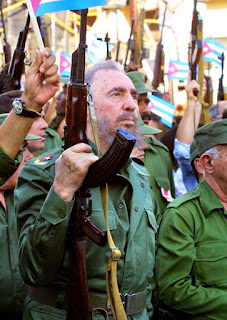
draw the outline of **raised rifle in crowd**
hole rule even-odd
[[[166,13],[167,9],[167,2],[163,1],[165,2],[165,9],[162,23],[162,27],[160,40],[158,44],[156,49],[156,53],[153,76],[152,85],[152,86],[156,91],[160,83],[163,83],[164,73],[164,52],[162,42],[163,33],[165,22]]]
[[[106,234],[95,226],[90,220],[92,204],[90,188],[100,186],[105,183],[120,170],[127,160],[133,148],[135,141],[135,137],[128,132],[122,129],[118,129],[116,136],[109,150],[98,161],[91,165],[82,186],[75,194],[75,203],[71,213],[67,235],[67,247],[69,252],[70,262],[70,270],[69,283],[67,291],[67,320],[92,320],[92,312],[89,301],[89,297],[85,256],[86,252],[86,236],[102,247],[107,244]],[[72,61],[70,81],[67,88],[66,111],[65,142],[64,148],[66,149],[78,143],[88,143],[86,131],[87,123],[88,89],[84,81],[85,63],[86,35],[87,13],[87,9],[78,11],[73,11],[81,15],[80,34],[80,42],[77,49],[72,55]]]
[[[131,23],[130,35],[128,39],[127,46],[126,54],[124,64],[124,68],[125,72],[129,72],[130,71],[129,66],[127,63],[128,59],[129,51],[131,51],[130,61],[133,61],[134,63],[134,57],[135,45],[134,32],[134,28],[135,18],[132,18]]]
[[[111,54],[109,48],[109,44],[110,38],[108,36],[108,31],[105,36],[105,39],[104,39],[106,43],[106,60],[110,60],[112,59]],[[101,38],[97,38],[97,40],[103,41],[103,39]]]
[[[223,74],[224,66],[224,51],[221,56],[221,57],[218,58],[221,60],[221,77],[219,79],[219,83],[218,92],[217,101],[221,101],[225,100],[224,95],[223,80],[224,72]]]
[[[202,40],[198,38],[198,30],[199,22],[197,8],[196,9],[197,4],[197,0],[194,0],[194,7],[192,20],[191,35],[191,41],[189,53],[189,63],[191,74],[191,79],[193,80],[197,80],[197,74],[199,61],[202,53]],[[193,92],[196,97],[198,94],[198,90],[194,88]]]
[[[20,82],[24,67],[25,51],[25,45],[27,37],[28,32],[29,30],[30,18],[29,14],[28,14],[26,22],[24,29],[20,31],[18,38],[17,44],[12,57],[5,82],[4,92],[10,91],[13,90],[20,90],[21,86]]]
[[[9,63],[11,59],[11,49],[10,45],[7,41],[6,30],[5,28],[4,17],[2,9],[2,0],[0,0],[0,5],[1,17],[2,25],[4,36],[4,42],[3,47],[5,60],[5,64]]]

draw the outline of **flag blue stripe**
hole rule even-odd
[[[218,41],[213,39],[207,38],[204,39],[204,40],[207,44],[211,44],[216,46],[224,50],[224,51],[226,50],[226,46],[221,43]]]
[[[36,17],[37,17],[46,13],[53,12],[68,10],[80,10],[96,6],[104,5],[108,2],[105,0],[87,0],[83,1],[77,0],[71,0],[69,1],[62,0],[55,2],[55,1],[42,4],[39,5],[36,12]]]

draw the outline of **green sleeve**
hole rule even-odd
[[[18,168],[23,157],[22,151],[20,151],[15,159],[13,159],[5,153],[3,149],[0,146],[0,185],[3,185],[14,173]]]
[[[157,271],[158,295],[160,300],[173,309],[194,315],[205,313],[213,313],[221,311],[227,312],[227,293],[224,289],[214,287],[196,286],[193,283],[193,270],[196,260],[196,251],[194,239],[194,230],[196,222],[189,210],[185,210],[181,206],[181,212],[179,208],[167,209],[164,215],[161,225],[158,237],[158,245],[156,266]],[[215,317],[214,319],[219,319]]]
[[[61,199],[54,191],[52,187],[52,179],[46,171],[26,164],[21,171],[19,177],[17,186],[15,192],[15,198],[17,210],[19,237],[19,244],[20,254],[19,259],[22,276],[27,284],[38,286],[43,286],[53,281],[51,275],[54,277],[65,255],[65,247],[66,235],[69,218],[73,205],[74,201],[68,202]],[[34,178],[30,180],[31,175]]]

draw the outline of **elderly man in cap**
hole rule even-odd
[[[163,217],[158,238],[157,269],[158,292],[160,301],[174,313],[176,319],[191,319],[195,320],[208,319],[227,319],[227,251],[226,247],[227,241],[227,158],[227,119],[211,123],[197,130],[194,137],[200,157],[200,162],[204,172],[204,177],[197,188],[174,200],[168,207]]]
[[[161,132],[161,131],[155,128],[150,127],[151,129],[149,130],[143,123],[143,122],[139,115],[139,121],[147,144],[147,148],[145,151],[144,159],[143,159],[145,166],[148,171],[150,175],[149,180],[150,185],[152,189],[152,198],[154,205],[154,212],[158,223],[159,223],[168,203],[172,201],[175,195],[175,188],[173,179],[172,168],[172,164],[169,152],[167,147],[162,143],[153,137],[150,133],[151,130],[156,130],[154,134]],[[147,93],[155,90],[148,88],[145,84],[145,77],[143,73],[136,71],[132,72],[128,72],[127,75],[132,81],[135,87],[139,94],[138,103],[140,112],[140,116],[144,112],[150,112],[147,106],[149,101],[147,97]],[[143,128],[146,128],[145,132]]]

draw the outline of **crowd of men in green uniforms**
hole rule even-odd
[[[163,317],[179,319],[227,319],[227,309],[225,269],[227,263],[226,246],[227,176],[226,170],[227,154],[227,120],[221,120],[198,129],[195,135],[195,139],[204,173],[203,180],[196,189],[174,200],[174,188],[170,158],[167,148],[157,140],[151,137],[145,137],[146,144],[144,162],[131,156],[117,176],[109,182],[108,205],[109,226],[114,240],[122,255],[118,263],[118,283],[121,295],[129,297],[130,308],[125,304],[127,320],[144,320],[154,318],[153,305],[158,305],[154,298],[154,290],[158,295],[160,309],[164,310]],[[20,172],[15,192],[10,188],[10,203],[7,199],[8,190],[3,189],[6,201],[6,211],[1,200],[1,213],[6,217],[2,225],[8,226],[4,229],[5,235],[9,227],[9,221],[13,221],[8,234],[14,234],[13,243],[11,236],[5,237],[5,253],[1,265],[10,271],[12,279],[7,291],[0,289],[0,314],[7,319],[22,319],[22,301],[25,296],[24,286],[21,275],[26,284],[27,296],[24,303],[23,319],[66,319],[67,288],[69,273],[69,260],[66,244],[66,236],[70,214],[75,200],[74,195],[81,185],[91,164],[97,161],[92,130],[88,120],[89,145],[79,144],[64,151],[61,147],[26,162]],[[86,81],[90,86],[97,117],[101,152],[105,154],[113,140],[117,128],[122,127],[139,137],[142,134],[137,121],[139,110],[137,102],[140,94],[144,96],[149,91],[144,82],[144,76],[137,72],[127,77],[113,61],[107,61],[86,70]],[[55,94],[59,87],[59,78],[53,56],[47,48],[44,52],[45,62],[38,50],[33,64],[27,74],[24,93],[21,98],[30,112],[39,112],[42,106]],[[0,127],[0,180],[2,187],[18,168],[22,160],[21,148],[28,132],[35,118],[19,115],[12,111]],[[101,307],[108,310],[108,298],[106,294],[105,271],[110,252],[107,246],[100,248],[88,239],[87,244],[86,259],[89,291],[95,298],[93,308]],[[99,188],[92,188],[92,209],[91,220],[104,231],[106,230]],[[94,320],[104,319],[101,315],[95,314]],[[17,230],[19,235],[19,249],[17,245]],[[108,311],[109,319],[113,319],[112,313]],[[157,248],[157,263],[155,264]]]

